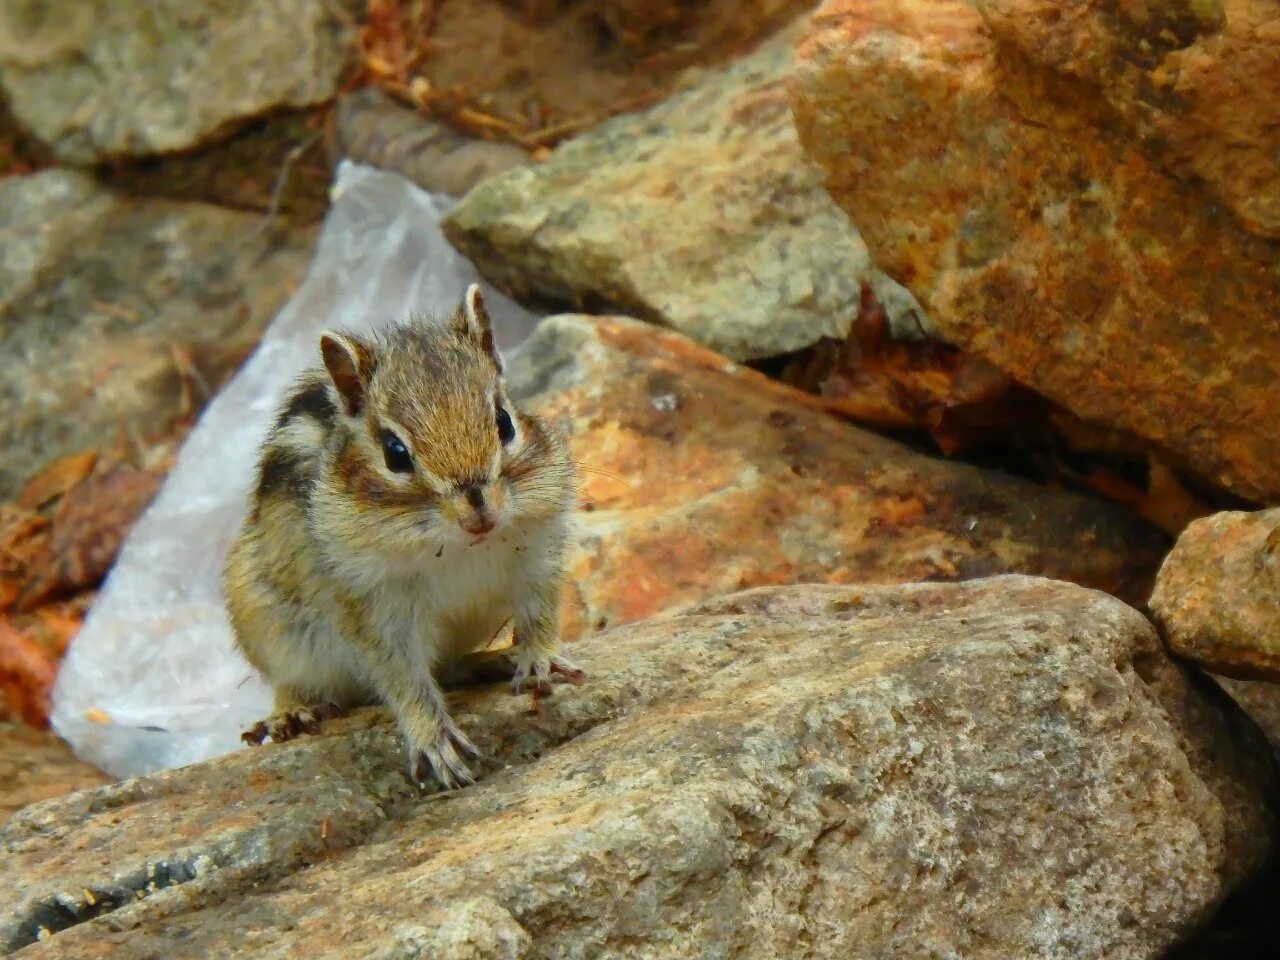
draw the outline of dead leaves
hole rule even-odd
[[[787,382],[823,397],[831,411],[870,425],[893,430],[926,430],[942,452],[952,455],[979,448],[1036,428],[1037,421],[1045,417],[1048,405],[987,362],[938,341],[901,341],[892,339],[888,317],[867,283],[863,285],[858,317],[845,341],[827,341],[792,360],[782,376]]]
[[[16,719],[39,728],[47,725],[50,693],[59,661],[80,625],[90,595],[108,571],[130,526],[154,496],[172,460],[172,446],[155,449],[147,464],[139,467],[121,455],[81,452],[58,459],[34,477],[10,503],[0,505],[0,719]]]
[[[30,726],[41,728],[47,727],[50,708],[50,696],[56,672],[56,662],[31,640],[7,621],[0,619],[0,705],[4,719],[15,719]]]
[[[1046,484],[1087,490],[1126,507],[1173,536],[1191,521],[1214,511],[1215,503],[1189,488],[1179,474],[1132,437],[1080,421],[1045,398],[1018,383],[987,362],[942,342],[893,340],[884,309],[864,283],[859,315],[845,341],[826,341],[790,359],[781,376],[792,385],[821,396],[831,412],[883,430],[924,432],[947,457],[991,453]]]
[[[130,525],[150,501],[162,481],[168,465],[167,459],[147,467],[138,467],[118,457],[102,457],[92,452],[69,455],[53,463],[29,482],[11,504],[0,506],[0,611],[10,609],[23,612],[96,586],[108,570]]]

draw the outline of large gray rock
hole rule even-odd
[[[1207,919],[1215,904],[1262,863],[1275,830],[1265,799],[1275,771],[1257,732],[1215,689],[1193,681],[1165,656],[1150,625],[1137,612],[1102,594],[1047,580],[1007,577],[953,585],[770,588],[731,596],[575,644],[591,679],[543,700],[536,714],[502,687],[463,694],[454,714],[489,758],[478,785],[446,795],[419,795],[406,781],[400,738],[370,712],[311,737],[28,807],[0,835],[0,887],[6,891],[0,942],[33,958],[253,955],[257,957],[882,957],[1155,958]]]
[[[28,177],[0,179],[0,406],[0,500],[13,495],[29,477],[63,454],[124,444],[130,448],[170,433],[195,415],[206,398],[255,346],[259,333],[305,272],[314,231],[208,205],[125,199],[79,173],[55,170]]]
[[[843,338],[858,314],[862,281],[871,283],[899,333],[918,334],[923,321],[908,293],[874,269],[857,231],[824,190],[821,174],[800,149],[783,83],[790,65],[790,32],[730,68],[708,72],[685,93],[641,113],[619,117],[559,147],[539,166],[513,170],[485,182],[466,196],[445,222],[446,233],[492,282],[518,297],[539,298],[594,311],[608,307],[669,326],[735,360],[774,356],[805,348],[823,337]]]
[[[123,155],[145,155],[187,149],[224,133],[240,121],[279,108],[315,104],[333,96],[352,52],[349,34],[337,14],[343,4],[326,0],[84,0],[69,4],[46,0],[0,0],[0,88],[10,101],[14,115],[67,163],[88,164]]]

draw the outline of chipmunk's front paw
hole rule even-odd
[[[576,685],[585,682],[587,676],[584,670],[562,655],[543,656],[519,655],[515,659],[515,670],[512,682],[512,693],[519,694],[526,690],[545,695],[551,691],[552,676],[557,674],[563,677],[566,682]]]
[[[476,780],[458,751],[466,753],[479,758],[480,752],[450,718],[440,724],[434,743],[411,745],[409,752],[409,774],[414,783],[424,788],[432,777],[439,782],[444,789],[448,790],[472,783]]]
[[[260,745],[268,738],[277,743],[282,743],[293,739],[302,734],[317,734],[323,721],[339,716],[344,712],[335,704],[330,701],[279,712],[257,723],[242,733],[241,740],[250,745]]]

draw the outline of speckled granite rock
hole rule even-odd
[[[540,166],[503,173],[469,193],[445,221],[446,234],[493,283],[511,293],[597,311],[608,308],[670,326],[736,360],[774,356],[807,347],[824,336],[843,337],[858,314],[861,282],[868,279],[898,328],[917,332],[923,322],[911,297],[873,268],[856,230],[822,188],[820,171],[805,158],[797,141],[783,80],[789,67],[791,32],[724,71],[710,71],[684,93],[641,113],[619,117],[559,147]]]
[[[1214,671],[1247,679],[1280,680],[1280,508],[1257,512],[1222,512],[1189,524],[1160,568],[1150,606],[1172,650]]]
[[[0,179],[0,403],[6,411],[0,425],[0,500],[13,495],[26,479],[63,454],[124,444],[131,449],[193,418],[209,395],[253,348],[262,329],[305,272],[314,231],[206,205],[124,199],[104,189],[82,174],[54,169],[34,176]]]
[[[1093,84],[1141,139],[1145,150],[1164,168],[1185,179],[1203,179],[1251,232],[1280,239],[1280,123],[1276,122],[1280,93],[1280,3],[1275,0],[1173,0],[1150,6],[1106,0],[977,0],[977,5],[997,38],[1014,45],[1037,63]]]
[[[680,335],[633,320],[562,315],[545,321],[511,359],[511,388],[539,412],[564,426],[581,467],[584,507],[578,518],[582,537],[566,598],[565,627],[568,635],[645,617],[678,604],[741,588],[800,582],[887,582],[964,579],[1009,572],[1037,573],[1104,589],[1135,602],[1144,601],[1167,540],[1131,515],[1102,501],[1051,490],[998,473],[922,455],[825,413],[819,400],[727,360]]]
[[[0,5],[0,90],[7,96],[15,116],[65,162],[84,165],[123,155],[147,155],[186,149],[223,134],[243,120],[280,108],[311,105],[333,97],[352,50],[347,30],[337,15],[343,3],[323,0],[194,0],[81,0],[73,5],[46,0],[1,0]]]
[[[1260,865],[1275,828],[1264,799],[1275,771],[1254,727],[1170,662],[1146,620],[1111,597],[1048,580],[1000,578],[966,584],[766,589],[707,602],[680,615],[618,629],[577,646],[591,680],[544,699],[536,717],[503,687],[464,693],[454,715],[489,757],[477,786],[424,798],[409,787],[394,729],[367,714],[316,736],[83,793],[24,810],[0,835],[0,886],[7,891],[0,941],[33,958],[430,956],[442,960],[483,957],[904,956],[927,944],[937,955],[992,960],[1076,957],[1155,958],[1205,920],[1217,902]]]
[[[828,187],[860,229],[877,264],[912,290],[945,340],[985,359],[1084,419],[1122,429],[1157,445],[1167,460],[1247,499],[1270,503],[1280,496],[1280,421],[1274,413],[1274,385],[1280,375],[1280,242],[1251,233],[1198,179],[1175,175],[1140,149],[1167,129],[1173,158],[1228,169],[1230,133],[1201,131],[1216,152],[1206,152],[1181,133],[1195,128],[1202,98],[1151,112],[1135,97],[1143,78],[1178,59],[1176,31],[1160,38],[1160,16],[1190,4],[1162,4],[1147,27],[1108,18],[1121,4],[983,3],[1004,18],[993,28],[964,0],[828,0],[800,49],[791,92],[802,143],[827,171]],[[1104,39],[1135,56],[1150,31],[1158,34],[1147,64],[1094,61]],[[1196,5],[1208,14],[1266,20],[1275,0],[1251,4]],[[1190,59],[1236,34],[1232,26],[1219,39],[1186,37]],[[1030,17],[1060,14],[1062,25],[1044,23],[1034,42],[1023,36]],[[1249,77],[1253,59],[1219,62],[1230,76]],[[1259,32],[1255,49],[1265,61],[1272,41]],[[1201,76],[1188,61],[1174,86]],[[1266,113],[1272,100],[1261,96],[1250,109]],[[1258,122],[1257,135],[1274,138],[1275,128]],[[1205,79],[1204,96],[1219,88]],[[1160,86],[1141,93],[1164,97]]]

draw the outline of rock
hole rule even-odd
[[[576,647],[591,679],[542,700],[536,715],[504,686],[463,693],[454,714],[487,756],[479,784],[447,795],[423,796],[408,786],[399,736],[373,712],[329,726],[323,733],[29,807],[0,832],[1,942],[33,958],[247,955],[277,957],[346,955],[460,957],[908,956],[927,943],[932,956],[1154,959],[1206,921],[1219,900],[1261,866],[1276,826],[1265,802],[1276,771],[1255,729],[1213,687],[1196,682],[1168,659],[1146,619],[1112,598],[1062,583],[1015,576],[949,585],[772,588],[735,595],[591,638]]]
[[[259,333],[305,271],[314,231],[206,205],[130,200],[104,189],[82,174],[54,170],[31,176],[0,179],[0,401],[7,413],[0,424],[0,500],[13,496],[27,479],[64,454],[122,446],[133,452],[189,423],[209,396],[256,345]]]
[[[1250,231],[1280,239],[1280,126],[1276,122],[1276,104],[1280,102],[1280,6],[1273,0],[1177,0],[1152,8],[1079,0],[1068,5],[1022,0],[979,0],[977,4],[994,35],[1046,68],[1088,81],[1108,101],[1158,164],[1181,178],[1204,180]]]
[[[364,88],[340,98],[336,116],[336,136],[341,153],[352,161],[395,172],[428,191],[460,197],[481,181],[497,173],[533,162],[525,151],[515,146],[471,138],[444,124],[423,118],[414,111],[398,104],[375,88]]]
[[[1198,180],[1176,175],[1139,150],[1160,125],[1192,129],[1196,107],[1173,106],[1136,132],[1129,122],[1145,111],[1131,95],[1148,62],[1108,67],[1104,46],[1054,47],[1046,40],[1025,50],[1019,25],[1042,10],[1045,23],[1062,5],[981,3],[989,19],[963,0],[829,0],[801,46],[791,90],[801,141],[826,170],[828,187],[860,229],[877,264],[914,293],[944,340],[981,357],[1086,421],[1124,430],[1152,444],[1174,465],[1250,501],[1280,498],[1280,421],[1273,415],[1272,387],[1280,373],[1280,242],[1253,233]],[[1118,49],[1131,51],[1144,35],[1102,6],[1075,3],[1062,15],[1064,37],[1083,29],[1128,38]],[[1165,38],[1150,54],[1173,62],[1179,42]],[[1224,157],[1230,135],[1204,132]],[[1248,75],[1252,58],[1222,68]],[[1207,37],[1188,48],[1190,57],[1217,41]],[[1191,157],[1185,136],[1168,151]],[[1258,54],[1271,43],[1259,26]],[[1227,3],[1225,17],[1236,17],[1242,5]],[[1196,74],[1188,65],[1178,83]]]
[[[12,814],[28,805],[109,782],[110,778],[91,766],[76,759],[67,746],[53,734],[16,723],[0,722],[0,824],[4,824]]]
[[[160,0],[88,0],[71,8],[44,0],[3,0],[0,4],[0,89],[8,97],[15,116],[67,163],[86,165],[121,156],[143,156],[192,148],[227,133],[242,121],[278,109],[316,104],[332,97],[351,58],[350,37],[337,12],[341,4],[315,0],[281,0],[266,5],[247,0]]]
[[[334,114],[332,102],[317,107],[276,111],[265,117],[245,122],[226,138],[194,151],[166,155],[130,163],[119,163],[95,171],[100,181],[117,191],[131,196],[205,203],[307,223],[320,223],[328,210],[335,163],[330,133]]]
[[[1162,565],[1151,598],[1151,609],[1172,650],[1214,671],[1239,678],[1280,681],[1280,508],[1256,512],[1225,511],[1197,521],[1187,527]]]
[[[538,167],[513,170],[486,182],[466,196],[445,222],[446,234],[494,284],[518,296],[598,311],[606,307],[672,327],[736,360],[788,354],[826,337],[843,337],[858,314],[862,281],[868,280],[898,326],[919,326],[912,298],[873,269],[856,231],[822,188],[820,172],[805,159],[797,140],[783,82],[790,60],[790,33],[727,69],[711,71],[684,93],[642,113],[619,117],[559,147]]]
[[[380,4],[392,22],[409,23],[386,30],[387,50],[397,96],[417,97],[426,109],[487,137],[519,138],[531,147],[549,147],[612,116],[639,109],[669,95],[687,73],[736,59],[814,4],[816,0],[696,0],[451,0],[430,5],[421,34],[428,35],[403,77],[395,77],[395,67],[406,62],[402,37],[413,34],[415,6]]]
[[[1263,732],[1275,753],[1280,756],[1280,684],[1264,681],[1251,681],[1219,676],[1214,676],[1216,680],[1245,712],[1250,716]]]
[[[1107,504],[954,462],[927,457],[827,414],[819,401],[698,346],[683,336],[633,320],[563,315],[545,320],[509,362],[511,391],[566,430],[581,471],[583,510],[578,517],[582,541],[569,581],[564,628],[568,636],[642,618],[674,606],[740,588],[800,582],[885,582],[965,579],[1005,572],[1035,573],[1094,586],[1138,602],[1147,596],[1150,577],[1165,550],[1166,539],[1125,512]]]

